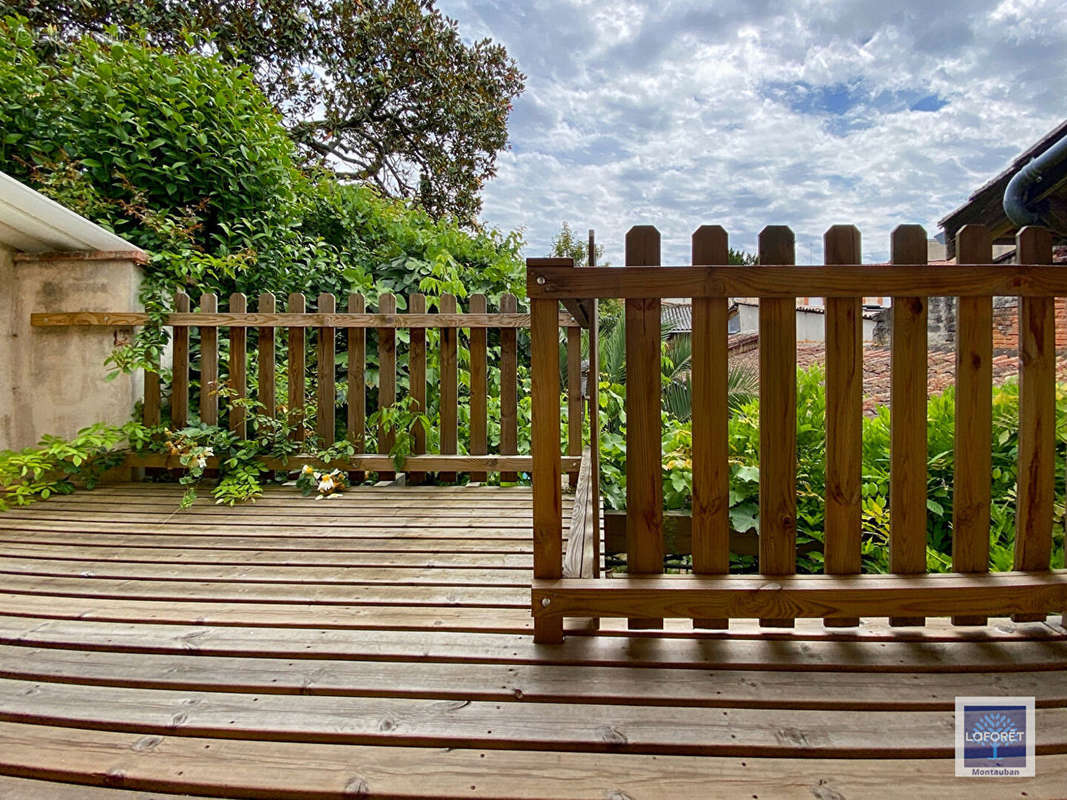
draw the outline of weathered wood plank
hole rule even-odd
[[[385,584],[344,585],[289,583],[236,583],[166,580],[97,579],[33,576],[39,588],[29,594],[41,594],[43,589],[70,596],[142,599],[160,602],[207,601],[232,604],[246,602],[304,604],[310,614],[317,606],[426,607],[458,607],[477,608],[488,614],[487,609],[508,608],[529,610],[530,596],[528,581],[521,587],[482,586],[476,585],[448,586]]]
[[[189,800],[190,795],[178,795],[153,791],[145,791],[125,790],[102,786],[91,786],[47,780],[2,776],[0,780],[0,800]]]
[[[470,441],[469,452],[474,455],[482,455],[488,453],[488,377],[487,354],[487,331],[483,328],[472,328],[470,332],[469,356],[470,360]],[[472,315],[486,313],[487,307],[486,297],[482,294],[475,294],[470,297],[469,311]],[[471,474],[471,481],[486,481],[487,473],[477,472]]]
[[[873,711],[952,711],[955,697],[993,695],[1034,696],[1037,708],[1067,708],[1067,671],[1007,673],[917,673],[891,674],[842,672],[833,676],[833,693],[806,672],[761,670],[756,681],[749,670],[718,670],[712,682],[700,671],[668,668],[424,663],[420,662],[324,661],[291,664],[277,659],[140,654],[134,659],[123,653],[0,646],[0,663],[4,663],[3,678],[23,680],[58,680],[65,683],[94,684],[132,688],[360,697],[402,697],[459,701],[476,700],[502,702],[603,703],[683,708],[795,709]]]
[[[998,673],[1062,671],[1067,644],[1064,638],[1013,641],[957,640],[943,642],[885,641],[873,647],[863,647],[851,636],[824,636],[819,639],[759,636],[738,641],[723,633],[666,640],[657,635],[571,636],[555,647],[545,649],[524,634],[422,632],[330,629],[219,627],[52,620],[45,625],[38,619],[0,615],[0,643],[32,647],[60,647],[119,652],[231,657],[263,657],[301,660],[330,658],[373,661],[422,661],[426,663],[489,663],[696,669],[704,672],[731,669],[767,671],[881,673]],[[358,587],[345,590],[353,599],[335,605],[361,604],[363,598],[388,592],[416,606],[418,597],[448,596],[434,587]],[[514,607],[510,598],[521,597],[529,610],[530,591],[464,588],[459,594],[483,601],[493,596],[504,598],[503,606]],[[318,603],[320,598],[339,596],[337,587],[311,587],[303,602]],[[255,588],[256,595],[265,595],[285,588],[270,585]],[[478,603],[452,601],[440,605],[477,607]]]
[[[531,354],[531,375],[533,383],[531,443],[533,459],[533,519],[534,575],[539,578],[559,578],[562,573],[562,522],[560,424],[560,392],[558,328],[555,324],[558,302],[541,300],[532,303]],[[559,643],[563,637],[562,617],[536,624],[534,640],[539,643]]]
[[[966,573],[988,572],[991,492],[992,414],[992,296],[958,298],[956,341],[956,370],[952,557],[954,571]],[[992,261],[992,244],[985,226],[967,225],[957,233],[957,258],[961,263],[976,259]],[[957,624],[984,625],[986,620],[984,616],[956,616]]]
[[[275,328],[268,326],[264,326],[257,329],[257,374],[258,388],[257,401],[263,405],[262,412],[267,417],[276,417],[276,343]],[[274,313],[276,306],[276,299],[274,293],[266,292],[259,295],[258,308],[260,313]]]
[[[861,570],[861,552],[862,404],[862,336],[861,297],[851,298],[827,298],[825,302],[826,370],[826,413],[825,570],[826,574],[858,574]],[[830,228],[824,236],[825,260],[827,264],[861,263],[860,232],[854,226],[838,225]],[[825,618],[825,625],[832,627],[853,627],[859,624],[859,618]]]
[[[534,625],[527,602],[513,607],[494,607],[490,613],[482,607],[315,604],[313,618],[303,602],[217,602],[210,599],[193,597],[185,601],[83,596],[58,597],[27,594],[0,595],[0,600],[12,603],[4,612],[40,620],[92,620],[97,622],[288,628],[418,632],[423,631],[530,635]],[[12,678],[18,675],[5,664],[0,673]],[[23,647],[24,658],[35,651]],[[126,663],[131,661],[128,654],[123,656]],[[142,653],[135,661],[142,661]]]
[[[442,454],[454,454],[458,452],[458,330],[450,328],[444,328],[439,331],[440,341],[439,360],[440,382],[440,450]],[[455,295],[443,294],[439,299],[439,309],[441,313],[455,314],[457,307]],[[456,472],[442,472],[438,477],[443,482],[448,483],[456,481]]]
[[[500,378],[500,453],[507,455],[518,453],[517,370],[518,365],[517,344],[517,332],[513,329],[502,329],[500,333],[501,345]],[[504,313],[514,313],[517,308],[517,298],[509,293],[502,296],[500,302],[500,311]],[[514,471],[501,472],[501,482],[513,482],[519,479]]]
[[[706,758],[654,755],[501,751],[456,748],[430,749],[250,741],[167,736],[156,739],[137,733],[94,731],[0,722],[0,740],[5,756],[0,769],[26,777],[113,786],[119,775],[124,787],[203,794],[216,788],[218,793],[289,800],[346,796],[357,792],[392,797],[455,797],[469,795],[473,774],[480,794],[492,797],[553,798],[600,798],[612,793],[634,797],[647,795],[646,787],[656,787],[655,797],[705,796],[710,775],[714,775],[716,790],[725,796],[774,796],[789,800],[809,800],[813,787],[825,795],[827,788],[844,798],[878,795],[892,799],[931,795],[948,800],[984,800],[1003,797],[1005,791],[1024,791],[1033,796],[1055,797],[1067,778],[1067,758],[1058,755],[1040,756],[1035,779],[1002,779],[993,785],[959,781],[945,770],[945,759],[914,759],[908,762],[908,781],[900,781],[900,765],[892,761],[855,759]]]
[[[125,547],[150,550],[153,546],[183,548],[198,552],[216,550],[242,552],[264,549],[277,552],[326,550],[341,553],[481,553],[493,555],[532,554],[528,524],[524,523],[515,527],[502,527],[495,529],[449,528],[441,535],[414,537],[404,535],[407,531],[401,528],[401,535],[392,537],[388,526],[358,530],[356,536],[350,536],[347,531],[333,531],[299,526],[287,533],[276,529],[259,532],[246,525],[223,531],[200,531],[194,528],[183,534],[161,527],[154,531],[141,532],[120,526],[117,532],[84,530],[73,526],[56,530],[39,529],[33,530],[6,529],[0,534],[5,542],[42,543],[65,545],[94,544],[103,547]],[[498,538],[483,538],[488,534]]]
[[[288,418],[290,425],[294,426],[290,436],[293,441],[303,442],[305,438],[304,412],[306,407],[305,390],[306,352],[306,331],[304,327],[290,326],[288,330]],[[305,312],[305,296],[301,293],[291,293],[288,298],[288,309],[290,313],[301,314]]]
[[[1056,449],[1055,379],[1056,375],[1055,298],[1049,297],[1022,298],[1019,310],[1019,429],[1017,507],[1014,564],[1016,570],[1043,570],[1049,567],[1051,558]],[[1016,261],[1052,262],[1052,239],[1048,230],[1026,226],[1017,235]],[[1019,615],[1015,621],[1045,619],[1043,614],[1036,617]]]
[[[627,571],[631,574],[655,574],[663,571],[662,520],[663,516],[661,430],[661,302],[656,298],[627,299],[625,306],[626,366],[626,492],[627,514]],[[660,263],[660,234],[653,226],[635,226],[626,233],[625,258],[627,267],[654,266]],[[629,623],[633,629],[661,628],[662,620],[654,618],[633,618]]]
[[[237,400],[247,400],[247,328],[233,327],[230,330],[229,377],[230,387],[235,393]],[[230,429],[240,438],[247,438],[247,410],[242,404],[231,402],[229,406],[229,417]],[[230,296],[229,305],[231,313],[243,313],[247,311],[247,297],[241,293],[235,293]]]
[[[434,699],[381,697],[355,698],[224,692],[198,693],[169,690],[18,681],[0,678],[0,714],[11,720],[170,736],[174,734],[215,738],[395,746],[448,747],[456,744],[494,750],[512,749],[746,757],[950,757],[955,743],[943,734],[952,724],[952,711],[936,711],[863,714],[830,710],[819,711],[695,708],[687,711],[685,727],[663,717],[662,709],[637,705],[585,704],[579,717],[567,703],[501,703],[479,700],[444,706]],[[1039,753],[1048,754],[1067,752],[1067,710],[1042,709],[1037,718],[1046,734],[1037,745]],[[780,730],[807,730],[807,736],[783,737]],[[604,725],[625,733],[624,737],[602,735]],[[382,720],[404,720],[404,725],[382,725]]]
[[[336,371],[336,330],[331,327],[323,327],[318,329],[316,348],[317,369],[318,373],[316,403],[316,433],[326,447],[335,442]],[[333,313],[336,309],[336,297],[330,293],[319,293],[317,304],[319,313]]]
[[[727,301],[723,298],[695,298],[692,307],[692,407],[699,412],[692,415],[693,500],[691,548],[694,574],[724,574],[729,572],[730,544],[728,434],[728,360],[727,356],[728,316]],[[693,265],[727,264],[729,260],[728,235],[722,227],[704,225],[694,232],[691,243]],[[730,622],[725,619],[697,619],[692,623],[699,628],[727,628]]]
[[[795,303],[793,299],[767,299],[760,302],[759,312],[760,426],[760,538],[759,568],[762,575],[792,575],[796,569],[796,339]],[[759,234],[759,264],[789,264],[795,261],[795,242],[793,232],[785,226],[768,226]],[[761,622],[767,626],[786,627],[793,625],[790,618],[767,617]]]
[[[532,576],[529,570],[506,568],[471,568],[450,567],[446,570],[430,567],[410,567],[302,566],[298,568],[282,565],[168,564],[103,560],[64,560],[26,557],[12,558],[0,558],[0,574],[68,578],[89,576],[94,579],[165,580],[182,580],[232,584],[240,583],[351,586],[386,585],[419,586],[467,586],[517,589],[527,587]]]
[[[311,566],[443,569],[459,568],[470,569],[503,569],[528,570],[533,567],[529,555],[453,553],[430,554],[418,551],[350,553],[340,549],[285,550],[209,549],[156,546],[111,546],[90,542],[68,542],[60,547],[46,543],[33,542],[21,544],[5,541],[0,545],[0,558],[63,561],[91,561],[133,564],[172,565],[276,566],[295,567]],[[592,577],[579,571],[571,577]]]
[[[219,377],[218,368],[218,328],[205,327],[200,329],[201,343],[199,410],[201,422],[215,426],[218,422],[218,398],[217,393]],[[200,299],[200,310],[205,313],[214,313],[217,309],[217,296],[213,293],[203,293]]]

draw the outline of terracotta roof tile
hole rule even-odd
[[[877,407],[890,404],[891,352],[890,347],[867,344],[863,351],[863,401],[865,414],[873,414]],[[955,373],[955,352],[951,349],[931,349],[928,354],[928,395],[940,393],[953,384]],[[730,364],[749,366],[753,371],[758,371],[759,358],[757,333],[740,337],[732,337],[730,344]],[[993,357],[992,368],[994,385],[1000,385],[1018,376],[1018,360],[1016,352],[1000,351]],[[816,364],[825,364],[825,342],[806,343],[797,344],[797,367],[804,369]],[[1060,350],[1057,357],[1057,372],[1059,380],[1067,380],[1067,351]]]

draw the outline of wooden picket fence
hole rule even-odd
[[[209,424],[219,423],[220,330],[228,330],[228,386],[239,398],[248,397],[249,329],[257,329],[255,350],[258,390],[255,396],[268,416],[282,413],[276,401],[277,374],[276,345],[279,332],[288,337],[287,412],[293,420],[304,417],[308,374],[306,356],[313,337],[317,366],[316,435],[328,446],[336,437],[336,361],[338,331],[345,332],[348,358],[344,405],[348,409],[344,435],[363,449],[367,420],[366,352],[368,330],[378,338],[378,407],[391,405],[398,399],[397,360],[406,356],[410,395],[419,409],[427,409],[427,331],[439,330],[439,385],[432,387],[439,399],[439,453],[428,454],[425,432],[417,425],[414,431],[414,454],[405,458],[404,469],[417,475],[436,470],[441,481],[454,481],[457,473],[470,473],[471,480],[485,480],[488,472],[499,472],[507,482],[532,469],[532,457],[519,454],[517,378],[519,363],[518,330],[530,327],[530,314],[519,310],[518,298],[510,294],[501,296],[497,311],[490,313],[485,295],[471,295],[466,313],[460,310],[455,296],[441,295],[436,313],[427,313],[427,298],[421,294],[408,295],[408,312],[398,314],[396,296],[381,294],[375,314],[368,311],[362,294],[348,295],[346,312],[338,312],[334,294],[319,294],[314,312],[308,311],[304,294],[290,294],[283,314],[273,293],[259,295],[256,312],[249,311],[245,294],[231,295],[226,312],[219,312],[217,295],[203,293],[194,312],[188,295],[180,291],[175,298],[175,311],[165,319],[173,334],[171,426],[180,429],[190,420],[190,368],[200,373],[198,419]],[[578,324],[568,313],[558,313],[554,324],[568,329],[568,405],[573,416],[564,468],[576,482],[580,468],[583,407]],[[143,313],[73,312],[32,314],[31,324],[44,327],[79,325],[126,327],[146,324],[148,317]],[[396,433],[384,425],[376,433],[377,450],[330,464],[348,471],[377,471],[380,478],[393,479],[396,466],[389,455]],[[499,453],[489,453],[488,428],[489,387],[488,330],[500,330]],[[459,455],[459,335],[467,330],[470,376],[468,453]],[[143,416],[147,425],[160,424],[162,400],[159,374],[146,371]],[[130,464],[149,467],[177,467],[176,458],[160,455],[131,456]],[[228,425],[240,437],[248,435],[245,409],[233,404],[228,410]],[[296,468],[315,461],[306,454],[266,464],[277,469]],[[200,329],[200,358],[195,364],[190,361],[190,330]],[[406,355],[397,348],[397,330],[410,331]],[[303,440],[303,426],[294,426],[293,437]]]
[[[1067,606],[1067,570],[1050,570],[1055,458],[1055,400],[1054,297],[1067,295],[1067,269],[1052,266],[1050,234],[1031,227],[1018,233],[1017,265],[993,264],[991,239],[985,227],[970,225],[958,232],[957,265],[927,267],[927,236],[921,226],[905,225],[893,231],[889,265],[861,265],[859,230],[837,225],[826,232],[824,265],[795,266],[794,234],[786,227],[766,227],[759,237],[759,266],[728,266],[728,238],[722,227],[703,226],[692,235],[692,267],[661,267],[659,231],[649,226],[633,227],[626,236],[626,267],[611,269],[575,269],[570,262],[528,259],[528,291],[532,305],[534,528],[535,575],[531,599],[537,642],[560,642],[564,617],[625,617],[631,628],[661,628],[664,617],[689,618],[699,628],[724,628],[731,618],[758,618],[764,626],[787,627],[798,617],[823,618],[827,626],[854,626],[865,616],[888,617],[892,625],[921,625],[929,616],[950,616],[956,625],[981,625],[993,614],[1035,621]],[[600,298],[624,298],[626,333],[626,530],[629,577],[611,579],[563,578],[557,344],[559,302],[578,312]],[[760,454],[759,575],[728,575],[730,554],[727,377],[727,298],[759,296]],[[693,577],[664,576],[660,376],[660,302],[664,297],[692,297]],[[825,575],[796,576],[796,297],[822,296],[826,304],[826,468]],[[892,297],[891,480],[890,575],[861,575],[862,296]],[[952,574],[926,574],[927,400],[927,303],[930,296],[958,297]],[[1013,572],[989,574],[992,360],[992,297],[1020,296],[1020,418],[1017,528]]]

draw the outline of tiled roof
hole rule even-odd
[[[799,298],[795,308],[801,312],[821,314],[825,314],[825,307],[800,303]],[[731,299],[735,304],[753,306],[759,306],[759,297],[738,297]],[[876,319],[881,312],[889,306],[877,307],[872,309],[864,308],[861,313],[864,319]]]
[[[670,327],[671,333],[691,333],[692,329],[692,305],[688,303],[683,304],[663,303],[661,307],[661,319],[664,324]]]
[[[885,346],[865,345],[863,352],[863,395],[864,413],[872,414],[877,407],[890,404],[890,348]],[[931,349],[928,354],[928,395],[939,394],[954,383],[955,371],[955,351],[950,349]],[[732,339],[730,347],[730,363],[745,365],[757,372],[759,363],[758,333]],[[1018,376],[1018,354],[1011,352],[997,352],[992,361],[993,383],[999,385]],[[825,364],[825,342],[798,343],[797,352],[797,365],[802,369],[818,364]],[[1058,380],[1067,380],[1067,352],[1061,351],[1057,359]]]

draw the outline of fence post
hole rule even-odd
[[[691,360],[692,448],[692,552],[694,573],[716,575],[729,573],[729,515],[728,408],[728,306],[726,298],[694,298],[692,308]],[[728,234],[722,227],[704,225],[692,234],[691,261],[693,266],[729,264]],[[730,625],[728,619],[693,619],[693,627],[725,629]]]
[[[142,421],[145,426],[152,427],[160,425],[161,421],[161,383],[158,365],[155,370],[145,369],[144,375]]]
[[[568,456],[582,456],[583,402],[581,390],[581,327],[566,327],[567,383],[568,433]],[[568,477],[569,486],[573,489],[577,486],[578,472],[569,472]]]
[[[216,425],[218,421],[218,330],[217,325],[200,326],[201,348],[200,379],[200,390],[199,405],[201,422],[208,425]],[[200,302],[200,312],[212,314],[217,312],[217,296],[213,293],[203,293]]]
[[[263,407],[263,415],[273,418],[276,414],[275,328],[271,326],[260,326],[257,330],[257,374],[258,390],[257,399]],[[269,315],[276,313],[276,299],[273,293],[266,292],[259,295],[258,310],[260,314]]]
[[[513,455],[518,453],[517,444],[517,330],[513,328],[503,328],[500,333],[501,345],[500,378],[500,451],[502,455]],[[515,313],[518,307],[515,295],[509,293],[502,296],[500,302],[500,312],[505,313]],[[502,483],[515,481],[519,478],[516,472],[501,472],[500,479]]]
[[[245,400],[247,396],[247,326],[230,326],[229,376],[231,389],[235,392],[235,400]],[[237,403],[231,402],[229,410],[230,429],[241,439],[247,438],[247,413],[245,407]],[[229,312],[242,314],[247,312],[247,297],[241,293],[235,293],[230,296]]]
[[[306,343],[306,330],[301,327],[289,327],[288,332],[288,419],[290,424],[295,424],[295,428],[291,433],[291,440],[302,443],[305,438],[304,419],[305,397]],[[305,313],[305,296],[301,293],[291,293],[288,298],[287,309],[288,313]]]
[[[364,327],[351,327],[346,330],[348,356],[347,381],[347,438],[354,443],[357,452],[361,453],[366,452],[366,433],[365,429],[366,407],[366,379],[365,375],[366,333]],[[365,300],[362,294],[350,293],[347,302],[348,312],[354,314],[365,313]],[[363,472],[355,472],[352,476],[354,483],[363,480]]]
[[[440,454],[456,454],[458,449],[458,335],[459,329],[454,327],[441,327],[440,332],[440,356],[439,360],[440,382]],[[440,313],[457,314],[457,305],[455,296],[451,294],[442,294],[439,300],[439,309]],[[439,472],[438,476],[441,482],[447,483],[456,481],[457,477],[456,472]]]
[[[956,366],[954,484],[953,507],[953,570],[962,573],[986,573],[989,568],[989,541],[991,490],[992,416],[992,297],[958,297]],[[990,234],[983,225],[965,225],[957,234],[957,264],[988,264],[993,260]],[[956,615],[952,619],[956,625],[985,625],[988,618],[976,615]]]
[[[469,350],[470,380],[470,421],[469,425],[470,435],[469,452],[473,455],[484,455],[488,453],[487,436],[487,415],[488,391],[487,368],[487,340],[488,330],[484,327],[472,327],[470,331]],[[484,294],[471,295],[468,311],[473,314],[487,314],[487,302]],[[470,477],[472,482],[484,481],[488,478],[486,472],[471,472]]]
[[[173,333],[171,414],[172,425],[176,430],[186,426],[188,422],[189,394],[189,328],[185,326],[174,326]],[[188,313],[190,309],[190,298],[185,292],[179,291],[175,293],[174,306],[176,313]]]
[[[327,447],[335,443],[335,416],[336,396],[335,373],[335,354],[336,332],[333,326],[324,325],[318,329],[317,352],[318,385],[317,390],[317,433]],[[336,297],[330,293],[320,293],[317,302],[318,313],[332,314],[336,312]]]
[[[409,394],[418,412],[427,414],[426,347],[426,327],[410,328],[409,335]],[[413,453],[418,455],[426,453],[426,436],[427,432],[423,426],[416,425],[413,434]],[[408,299],[408,311],[413,314],[424,314],[426,310],[426,299],[424,294],[411,294]],[[409,484],[422,483],[425,479],[425,472],[407,472],[407,480]]]
[[[761,298],[759,309],[760,429],[760,505],[759,568],[761,574],[769,576],[793,575],[796,568],[796,298],[780,299]],[[795,240],[791,230],[784,226],[767,226],[759,235],[759,265],[795,265]],[[763,627],[793,627],[794,619],[767,618],[759,621]]]
[[[559,303],[555,300],[534,299],[531,304],[531,342],[532,416],[531,442],[533,462],[533,534],[535,579],[559,579],[562,575],[562,501],[561,478],[559,342]],[[534,641],[540,643],[558,643],[563,639],[563,619],[555,617],[535,617]]]
[[[927,511],[927,328],[928,298],[915,296],[891,297],[891,382],[890,507],[890,571],[897,575],[924,574],[926,569]],[[896,265],[926,265],[928,248],[926,231],[919,225],[900,225],[891,235],[891,264]],[[890,626],[921,626],[926,622],[924,617],[889,617]]]
[[[396,400],[396,328],[386,327],[377,329],[378,360],[379,366],[378,406],[379,411],[395,404]],[[379,453],[388,454],[392,450],[395,439],[395,433],[392,426],[380,420],[378,429],[377,448]],[[379,296],[379,314],[391,315],[396,313],[396,299],[394,294],[386,293]],[[378,473],[379,481],[393,481],[396,476],[395,472],[386,470]]]
[[[661,411],[662,381],[661,352],[661,303],[658,297],[625,300],[626,385],[627,567],[628,574],[661,574],[663,570]],[[652,226],[635,226],[626,234],[625,259],[627,266],[660,266],[660,233]],[[663,619],[628,619],[630,629],[657,629],[663,626]]]
[[[825,574],[860,574],[861,566],[862,390],[862,303],[860,298],[825,298],[826,419]],[[860,232],[852,225],[835,225],[824,234],[824,264],[861,264]],[[824,618],[826,627],[853,627],[859,625],[859,617]]]
[[[589,349],[587,381],[587,391],[589,407],[591,487],[593,499],[593,577],[600,577],[601,546],[600,461],[599,381],[599,300],[593,298],[592,303],[592,312],[588,339]],[[591,269],[597,267],[597,255],[594,229],[588,231],[588,253],[587,264]]]
[[[1025,297],[1019,300],[1019,422],[1017,506],[1014,569],[1024,571],[1044,571],[1050,569],[1054,496],[1056,419],[1055,396],[1056,353],[1055,348],[1055,297]],[[1026,226],[1016,235],[1016,262],[1020,264],[1052,264],[1052,237],[1047,229]],[[1012,619],[1017,622],[1045,620],[1046,614],[1015,614]]]

